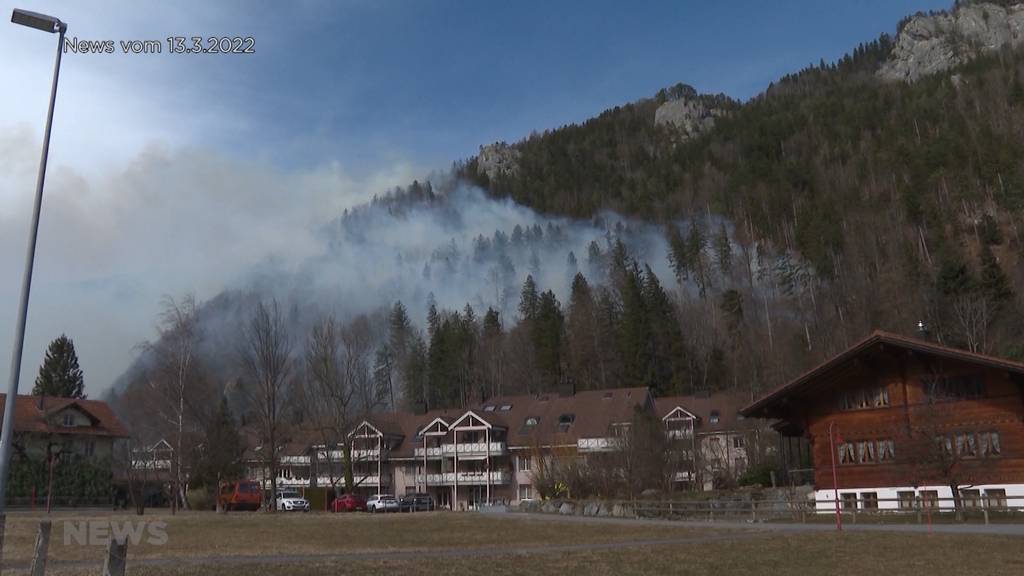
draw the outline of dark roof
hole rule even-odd
[[[696,428],[697,432],[717,432],[750,428],[753,424],[742,417],[739,411],[750,401],[750,394],[741,392],[717,392],[719,393],[655,398],[654,402],[657,416],[662,419],[678,407],[698,417],[699,422]],[[711,416],[713,412],[718,412],[718,422],[712,422]]]
[[[611,424],[632,422],[636,408],[645,408],[650,397],[647,387],[636,387],[578,392],[570,397],[553,394],[495,397],[473,408],[474,412],[493,425],[504,426],[508,431],[508,445],[513,448],[539,445],[575,444],[579,438],[596,438],[609,436]],[[564,433],[559,430],[559,420],[570,415],[574,421]],[[524,426],[528,418],[538,418],[537,425],[529,428]],[[487,410],[488,405],[495,408],[491,411]],[[509,406],[508,410],[500,410],[504,406]]]
[[[811,369],[795,379],[776,388],[741,410],[745,416],[766,416],[766,411],[784,399],[812,387],[816,381],[845,366],[853,360],[872,350],[887,346],[1003,370],[1024,375],[1024,364],[1017,362],[946,346],[933,342],[917,339],[882,331],[877,331],[839,354]]]
[[[422,443],[416,435],[437,418],[450,425],[471,411],[490,425],[507,431],[507,442],[510,447],[526,447],[535,445],[574,444],[581,438],[607,437],[611,424],[630,422],[637,407],[646,407],[649,397],[647,388],[639,387],[579,392],[571,397],[554,394],[506,396],[492,398],[463,410],[451,409],[435,410],[421,414],[402,412],[380,413],[372,415],[365,420],[386,435],[391,436],[396,440],[391,449],[391,456],[397,458],[412,457],[417,446]],[[573,421],[564,433],[559,428],[560,418],[571,416]],[[537,425],[529,428],[523,426],[528,418],[537,418]]]
[[[14,409],[14,431],[25,433],[91,435],[123,438],[129,435],[106,402],[95,400],[65,398],[42,396],[17,395]],[[91,419],[91,425],[68,428],[59,425],[51,425],[50,419],[65,410],[73,407],[86,415]],[[0,394],[0,421],[6,400],[6,394]]]

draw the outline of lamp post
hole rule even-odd
[[[15,8],[11,19],[13,23],[48,32],[58,34],[57,50],[39,168],[34,204],[21,291],[21,296],[11,357],[9,382],[0,434],[0,564],[2,560],[3,530],[5,521],[6,486],[9,474],[13,426],[13,417],[19,383],[28,306],[45,175],[64,36],[68,25],[55,17]]]

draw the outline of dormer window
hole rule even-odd
[[[503,412],[509,412],[512,406],[509,404],[505,404],[500,406],[499,410]]]
[[[75,427],[75,419],[74,414],[70,413],[65,413],[62,417],[62,426],[67,427]]]
[[[720,418],[719,412],[716,410],[711,411],[711,412],[709,416],[709,423],[713,424],[717,424],[719,422]]]
[[[562,433],[566,433],[570,428],[574,422],[575,418],[575,414],[570,413],[560,415],[558,422],[558,432]]]
[[[495,406],[493,405],[486,405],[483,410],[485,411],[483,412],[492,412],[495,410]]]

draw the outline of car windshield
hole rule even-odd
[[[300,496],[298,492],[292,491],[287,491],[285,492],[281,492],[280,495],[281,498],[300,498]]]

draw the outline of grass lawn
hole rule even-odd
[[[577,574],[592,576],[628,574],[869,574],[873,576],[924,574],[930,576],[1024,574],[1023,539],[1005,536],[887,533],[799,533],[676,527],[651,524],[560,522],[539,518],[504,517],[440,512],[378,516],[363,514],[332,514],[186,513],[175,517],[150,513],[142,518],[167,522],[167,545],[144,544],[129,547],[129,575],[209,574],[226,576],[364,574],[396,574],[402,576],[437,574],[481,574],[481,565],[494,576],[528,573],[535,576]],[[96,574],[105,550],[96,546],[64,545],[63,522],[89,519],[138,520],[134,515],[81,516],[54,514],[49,575]],[[27,567],[39,515],[11,514],[4,557]]]

